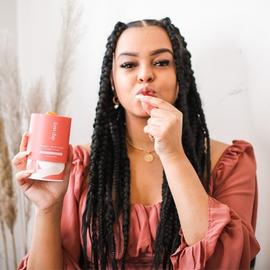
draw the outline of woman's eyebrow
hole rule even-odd
[[[170,49],[166,48],[159,48],[161,49],[157,49],[150,52],[150,56],[151,56],[167,52],[171,54],[173,57],[173,53]],[[122,56],[133,56],[135,57],[139,55],[139,53],[133,52],[123,52],[122,54],[121,52],[117,58],[120,58]]]
[[[138,56],[138,53],[128,52],[124,52],[120,54],[119,54],[117,58],[120,58],[122,56]]]
[[[170,49],[166,48],[162,48],[155,50],[150,53],[151,56],[167,52],[171,54],[173,57],[173,53]]]

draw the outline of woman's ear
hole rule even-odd
[[[114,92],[115,90],[113,77],[114,67],[114,53],[113,53],[112,68],[110,73],[110,77],[111,87]]]
[[[176,99],[179,93],[179,83],[177,83],[176,90]]]
[[[113,78],[112,72],[111,71],[110,79],[112,91],[115,92],[115,90]]]

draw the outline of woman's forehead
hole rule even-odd
[[[124,52],[132,52],[139,53],[143,51],[151,51],[156,50],[160,48],[167,48],[172,50],[172,46],[168,35],[164,29],[160,27],[156,26],[146,26],[142,27],[132,27],[125,30],[121,35],[118,40],[115,53],[116,58],[120,54]]]

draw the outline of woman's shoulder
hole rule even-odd
[[[83,164],[84,168],[85,166],[86,168],[89,163],[90,149],[90,144],[80,144],[76,145],[73,145],[73,164],[80,162],[79,163]]]
[[[215,168],[218,162],[222,156],[223,154],[231,145],[214,139],[210,139],[210,143],[211,161],[211,172]]]
[[[90,144],[74,144],[76,145],[72,145],[73,149],[73,154],[75,153],[76,155],[76,152],[83,152],[88,155],[90,154]]]
[[[233,140],[231,144],[229,144],[219,141],[215,140],[211,140],[210,146],[211,150],[211,163],[212,175],[220,174],[219,176],[223,175],[224,177],[232,174],[235,169],[239,172],[237,173],[244,171],[249,174],[256,174],[256,161],[253,146],[248,142],[244,140]]]
[[[212,171],[210,183],[210,193],[214,196],[224,196],[224,194],[240,194],[240,192],[246,192],[248,191],[252,193],[256,192],[256,159],[254,153],[253,146],[248,142],[244,140],[233,140],[231,144],[227,144],[219,141],[213,140],[210,145],[212,145],[211,156],[211,163]]]
[[[229,144],[216,140],[212,139],[210,140],[211,158],[211,165],[212,173],[216,167],[220,167],[221,165],[219,164],[226,164],[229,166],[226,167],[234,167],[229,165],[231,165],[235,165],[240,162],[244,164],[248,163],[256,165],[255,157],[253,147],[250,143],[244,140],[233,140],[231,144]]]
[[[90,153],[90,144],[79,144],[81,145],[77,145],[77,147],[80,147],[85,150],[89,153]]]

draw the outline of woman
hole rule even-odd
[[[186,47],[186,43],[176,27],[171,23],[169,17],[159,21],[153,20],[138,21],[127,24],[117,23],[108,41],[102,67],[99,96],[90,152],[89,146],[78,146],[71,148],[64,183],[56,183],[32,181],[28,179],[32,171],[25,171],[27,135],[23,136],[20,151],[14,158],[13,162],[20,172],[15,175],[25,194],[37,206],[32,247],[19,269],[75,269],[115,269],[119,268],[138,269],[248,269],[251,261],[260,249],[254,235],[257,202],[256,183],[256,166],[252,146],[245,141],[235,141],[230,145],[210,139],[199,95],[197,91],[190,60],[191,56]]]

